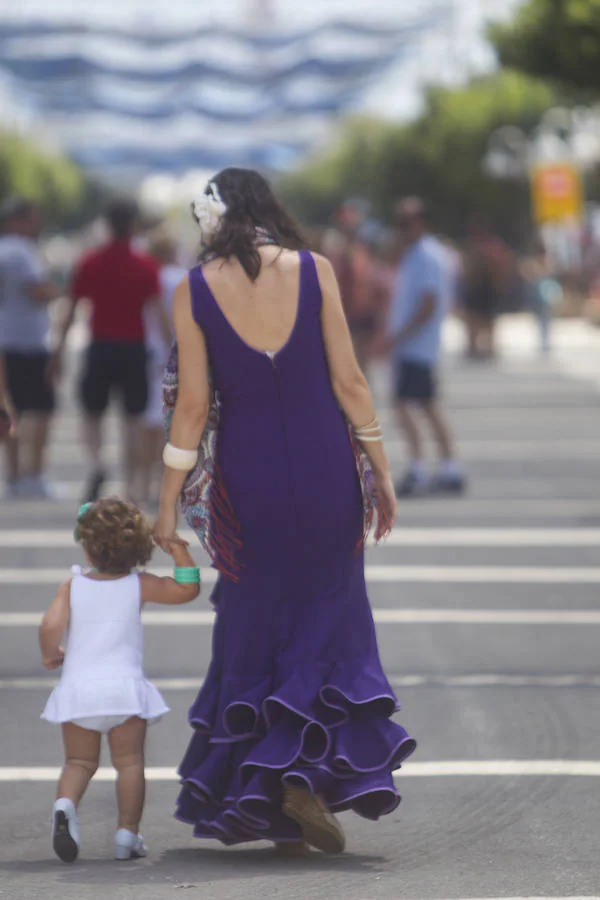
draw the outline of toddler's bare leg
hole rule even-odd
[[[69,722],[62,725],[63,740],[65,749],[65,762],[58,785],[57,798],[69,798],[77,807],[98,767],[100,756],[101,737],[100,733],[82,728]]]
[[[132,717],[123,724],[112,729],[108,734],[108,738],[112,762],[117,774],[116,789],[119,815],[118,826],[138,835],[145,799],[144,748],[147,723],[138,717]]]

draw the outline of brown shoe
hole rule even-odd
[[[345,836],[342,828],[337,819],[328,809],[319,795],[314,795],[306,788],[285,787],[282,809],[285,815],[297,822],[302,829],[305,841],[312,846],[327,853],[342,853],[345,848]]]

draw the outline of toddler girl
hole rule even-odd
[[[148,563],[154,549],[150,528],[137,507],[117,498],[106,498],[80,508],[75,538],[80,542],[90,567],[62,584],[42,621],[39,638],[44,667],[52,670],[63,666],[61,681],[48,700],[41,718],[62,725],[65,759],[52,816],[53,849],[62,861],[73,862],[79,853],[77,807],[98,766],[102,733],[107,733],[112,762],[117,774],[118,828],[115,839],[115,857],[120,860],[143,857],[148,854],[139,830],[145,795],[144,746],[147,725],[159,720],[168,710],[158,690],[144,678],[142,663],[142,638],[141,609],[145,603],[180,604],[192,601],[200,593],[199,573],[184,543],[174,543],[168,547],[176,566],[173,579],[131,571]],[[65,651],[60,645],[65,632],[69,635]]]

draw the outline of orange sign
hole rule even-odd
[[[569,220],[581,220],[583,212],[583,188],[580,173],[576,166],[568,163],[541,164],[533,168],[531,178],[533,208],[536,222],[541,223]]]

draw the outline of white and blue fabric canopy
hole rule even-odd
[[[43,22],[0,22],[0,76],[18,105],[46,123],[80,164],[98,170],[126,169],[179,172],[191,168],[213,168],[233,163],[275,168],[288,166],[313,147],[333,118],[357,106],[361,97],[387,67],[408,56],[428,30],[439,27],[449,12],[449,0],[440,0],[440,5],[401,27],[384,28],[358,22],[332,21],[296,32],[246,30],[214,25],[182,32],[141,32],[117,28]]]

